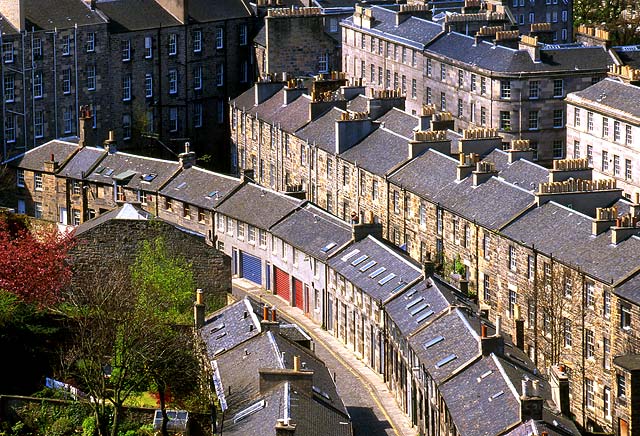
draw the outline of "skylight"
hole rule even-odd
[[[217,196],[219,192],[220,191],[212,191],[206,196],[211,198]]]
[[[452,353],[435,364],[436,368],[440,368],[451,362],[456,359],[457,359],[457,355]]]
[[[259,411],[264,408],[266,404],[265,400],[261,400],[255,403],[243,410],[239,412],[234,416],[233,420],[234,424],[240,421],[250,415]]]
[[[338,244],[334,242],[331,242],[329,243],[320,250],[325,253],[326,253],[336,246]]]
[[[490,401],[494,400],[498,398],[503,395],[504,395],[504,391],[500,391],[490,397],[489,400]]]
[[[378,262],[371,260],[370,260],[360,267],[359,270],[360,272],[364,272],[374,266]]]
[[[406,307],[407,310],[419,303],[423,301],[424,301],[424,297],[421,297],[407,304]]]
[[[410,314],[411,316],[415,316],[416,315],[423,310],[429,306],[427,303],[422,303],[411,311]]]
[[[444,337],[442,336],[438,336],[425,343],[424,345],[424,349],[427,349],[431,347],[444,340]]]
[[[378,281],[378,283],[380,286],[384,285],[397,276],[395,275],[397,274],[391,273],[389,274]]]
[[[224,328],[225,326],[224,322],[222,323],[217,324],[213,326],[212,325],[211,332],[214,333]]]
[[[391,292],[394,294],[407,286],[407,283],[400,281],[399,283]]]
[[[344,262],[346,262],[353,257],[359,253],[360,251],[359,249],[355,249],[353,250],[342,257],[341,260]]]
[[[106,176],[111,176],[114,172],[114,170],[112,169],[107,169],[105,173],[103,174]]]
[[[413,289],[413,290],[406,295],[405,294],[405,299],[409,299],[413,297],[418,291],[418,289]]]
[[[317,394],[321,396],[330,401],[331,399],[330,395],[316,386],[312,386],[312,391]]]
[[[187,183],[188,182],[184,181],[182,182],[177,186],[174,188],[177,190],[184,188],[187,184]]]
[[[155,174],[144,174],[142,180],[146,182],[150,182],[156,178],[158,176]]]
[[[385,271],[386,271],[386,268],[384,267],[380,267],[372,272],[369,276],[369,278],[374,278],[376,277]]]
[[[351,263],[352,266],[355,266],[361,263],[369,257],[368,255],[361,255],[353,261]]]
[[[430,310],[428,311],[416,318],[416,322],[419,323],[426,319],[434,314],[434,310]]]
[[[96,169],[95,173],[97,174],[101,174],[105,169],[105,167],[104,166],[100,166]]]

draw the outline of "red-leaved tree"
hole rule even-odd
[[[60,300],[61,291],[69,282],[71,275],[71,270],[66,261],[68,252],[73,244],[73,239],[71,235],[61,235],[55,228],[32,230],[28,229],[22,220],[18,219],[11,215],[0,215],[0,289],[12,293],[26,303],[32,303],[42,308],[51,306]]]

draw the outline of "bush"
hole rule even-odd
[[[75,433],[75,426],[71,418],[64,416],[62,416],[55,421],[48,430],[47,434],[51,436],[66,436],[71,435]]]
[[[95,436],[97,432],[97,427],[95,417],[91,416],[89,416],[84,419],[82,423],[82,428],[83,430],[82,435],[85,436]]]

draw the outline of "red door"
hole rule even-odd
[[[289,275],[285,272],[274,266],[274,270],[275,286],[276,294],[288,302],[290,302],[290,294]]]
[[[303,287],[303,283],[299,280],[295,278],[293,280],[294,291],[295,293],[295,307],[300,308],[298,309],[304,310]]]

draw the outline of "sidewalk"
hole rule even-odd
[[[320,343],[355,376],[360,379],[375,401],[398,436],[411,436],[416,435],[416,430],[411,428],[409,418],[401,412],[392,394],[380,376],[368,367],[351,352],[343,343],[305,316],[301,310],[290,306],[281,299],[249,281],[245,279],[233,279],[233,286],[251,295],[256,299],[277,307],[278,311],[284,316],[293,320],[309,334],[315,342]]]

